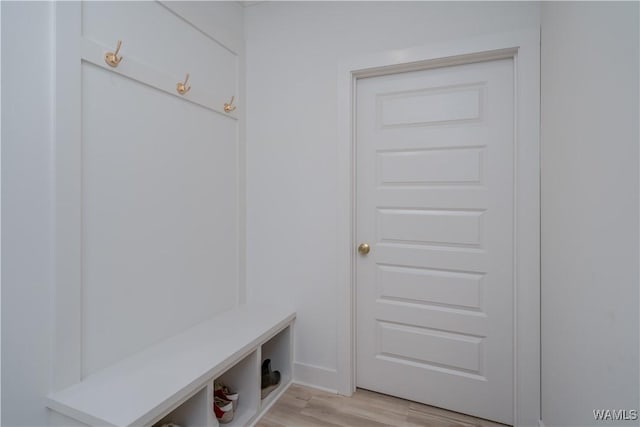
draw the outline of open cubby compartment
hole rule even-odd
[[[262,403],[264,407],[280,395],[284,388],[286,388],[291,381],[292,377],[292,325],[290,324],[262,344],[261,349],[261,358],[260,365],[267,359],[271,359],[271,371],[280,371],[281,377],[279,386],[268,395],[265,398]]]
[[[153,424],[154,427],[159,427],[168,423],[173,423],[183,427],[204,427],[211,426],[208,405],[209,400],[208,395],[209,387],[204,387],[197,392],[156,423]]]
[[[231,422],[222,425],[231,427],[248,425],[256,416],[259,408],[260,400],[260,385],[258,375],[260,358],[259,353],[260,349],[256,349],[219,376],[218,380],[228,387],[230,390],[239,394],[237,406],[234,412],[234,416]],[[213,419],[213,425],[219,425],[213,411],[213,394],[214,388],[213,381],[210,385],[211,392],[209,398],[210,402],[209,411]]]
[[[285,307],[255,304],[238,306],[215,316],[176,335],[147,348],[113,365],[86,377],[80,382],[49,394],[46,405],[62,417],[76,420],[84,425],[99,426],[161,426],[170,422],[185,427],[220,427],[213,410],[214,382],[217,377],[231,389],[239,393],[238,404],[232,421],[224,426],[237,427],[251,425],[257,421],[286,389],[292,380],[292,351],[293,327],[296,314]],[[281,371],[282,376],[280,386],[272,391],[266,399],[261,400],[261,362],[266,358],[272,359],[272,369]],[[219,325],[234,325],[220,332]]]

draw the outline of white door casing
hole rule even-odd
[[[508,424],[513,422],[513,89],[513,58],[359,79],[356,90],[357,203],[356,233],[358,242],[368,242],[372,252],[357,257],[356,277],[357,347],[357,386]]]
[[[338,85],[339,95],[338,111],[340,143],[338,147],[338,230],[340,238],[337,249],[338,280],[340,292],[339,316],[338,391],[348,396],[355,390],[356,354],[355,280],[356,276],[357,244],[355,229],[356,167],[355,145],[356,87],[359,79],[405,72],[509,58],[513,59],[514,93],[514,168],[513,279],[513,404],[512,409],[514,426],[538,425],[540,410],[540,381],[539,275],[539,34],[536,30],[480,36],[472,38],[362,56],[345,61],[340,68]]]

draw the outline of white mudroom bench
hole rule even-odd
[[[219,379],[240,394],[233,420],[227,426],[244,426],[254,424],[289,386],[292,379],[292,347],[295,312],[284,308],[262,305],[242,305],[219,314],[204,322],[148,348],[113,365],[91,374],[78,383],[49,395],[47,405],[51,410],[90,426],[152,426],[172,422],[184,427],[217,427],[218,422],[213,412],[213,381]],[[273,369],[281,372],[280,386],[261,400],[261,362],[269,358]]]

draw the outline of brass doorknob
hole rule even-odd
[[[365,255],[369,253],[370,251],[370,246],[366,243],[361,243],[358,247],[358,251],[360,254]]]

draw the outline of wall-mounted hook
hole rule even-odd
[[[188,87],[187,83],[189,79],[189,75],[187,72],[184,82],[177,83],[176,88],[177,92],[182,95],[186,94],[191,88],[190,84]]]
[[[105,61],[109,66],[113,67],[117,67],[123,58],[122,56],[118,57],[118,54],[122,44],[121,40],[117,40],[117,46],[115,52],[107,52],[104,57]]]
[[[229,103],[225,103],[224,106],[224,111],[227,113],[229,113],[235,110],[236,110],[236,106],[233,105],[234,100],[234,96],[233,95]]]

